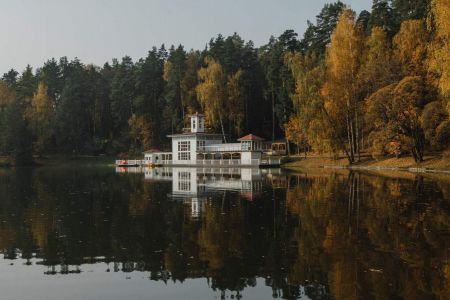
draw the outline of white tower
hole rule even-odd
[[[191,120],[191,132],[194,133],[203,133],[205,132],[204,123],[205,123],[204,120],[205,118],[203,114],[196,113],[190,116]]]

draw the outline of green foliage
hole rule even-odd
[[[0,114],[0,128],[1,132],[0,139],[0,153],[3,155],[9,156],[13,165],[26,165],[32,163],[32,138],[27,128],[27,123],[23,116],[24,114],[24,106],[18,101],[13,92],[8,92],[10,93],[0,95],[2,103],[7,103],[2,108]],[[0,85],[5,85],[2,81]],[[4,99],[5,95],[9,99]]]
[[[425,19],[428,13],[431,0],[392,0],[392,6],[394,14],[395,22],[400,25],[403,21],[410,19]]]
[[[371,16],[369,22],[369,27],[370,29],[374,27],[379,27],[388,32],[390,36],[394,35],[396,31],[396,26],[394,17],[394,13],[390,5],[388,0],[373,0],[372,11]]]
[[[284,63],[284,56],[288,53],[292,53],[300,50],[300,44],[297,39],[297,34],[291,30],[287,30],[278,38],[271,37],[269,43],[260,49],[260,60],[265,76],[265,82],[264,95],[267,103],[270,104],[271,114],[271,121],[272,141],[282,132],[283,124],[287,122],[292,111],[292,103],[290,97],[294,93],[295,83],[292,74]]]
[[[317,53],[315,54],[323,55],[327,46],[331,40],[331,36],[334,30],[339,19],[340,15],[346,6],[341,1],[337,1],[337,2],[325,5],[321,11],[316,17],[316,25],[308,21],[307,29],[301,42],[301,47],[303,52],[311,51]]]

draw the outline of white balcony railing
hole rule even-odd
[[[210,145],[202,147],[202,150],[206,152],[231,152],[235,151],[238,152],[242,151],[242,148],[241,143],[230,143],[226,144],[218,144]]]

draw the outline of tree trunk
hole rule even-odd
[[[224,125],[223,124],[221,113],[219,111],[219,119],[222,133],[223,137],[225,143],[227,143],[226,137],[224,129]]]
[[[359,123],[358,108],[356,107],[355,115],[356,131],[356,151],[358,158],[358,162],[360,162],[361,161],[360,148],[359,128]]]
[[[351,165],[354,161],[353,148],[351,134],[351,128],[350,121],[348,113],[346,117],[347,133],[347,137],[348,141],[347,141],[349,149],[348,148],[347,154],[349,161],[349,162]]]
[[[290,148],[290,143],[288,139],[286,139],[287,143],[287,153],[289,157],[291,155]]]
[[[272,98],[272,143],[275,139],[275,99],[274,94],[273,87],[272,85],[272,90],[271,94]]]

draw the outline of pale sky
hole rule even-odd
[[[48,58],[66,56],[70,59],[77,57],[85,63],[100,65],[112,59],[129,55],[135,60],[145,56],[152,46],[160,46],[163,42],[168,47],[172,44],[183,44],[186,49],[203,49],[210,38],[220,33],[226,36],[237,32],[244,40],[253,40],[256,46],[264,45],[271,35],[277,36],[287,29],[293,29],[302,36],[308,19],[314,21],[324,4],[336,0],[0,0],[0,75],[12,68],[22,71],[28,63],[34,67],[40,67]],[[348,0],[343,2],[349,5],[358,12],[364,9],[370,10],[372,0]]]

